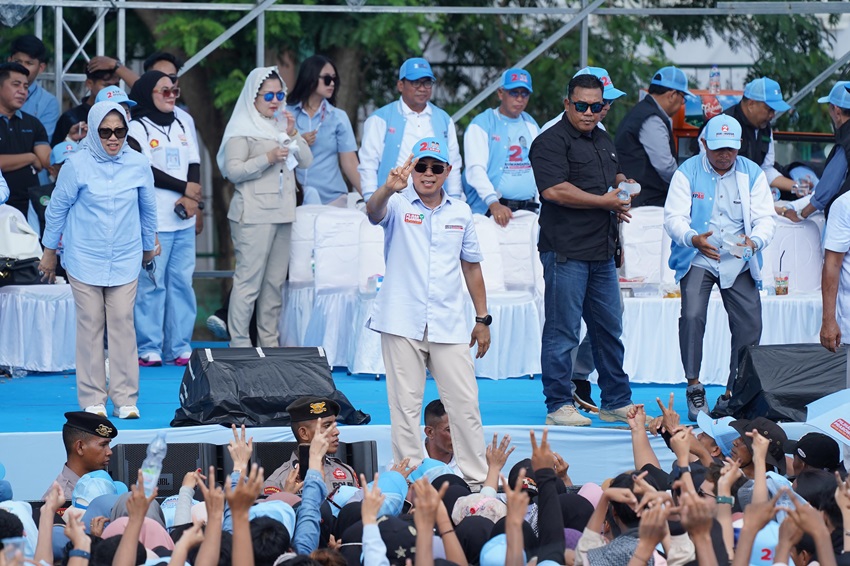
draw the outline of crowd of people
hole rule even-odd
[[[237,263],[224,323],[233,347],[278,347],[278,324],[296,206],[301,202],[346,206],[347,182],[362,195],[368,220],[384,229],[386,271],[366,327],[381,334],[395,465],[369,482],[333,455],[339,442],[334,401],[304,398],[287,408],[297,442],[310,447],[308,462],[298,453],[267,477],[252,459],[252,443],[236,430],[229,448],[235,470],[219,488],[214,472],[188,471],[180,495],[162,508],[138,483],[126,492],[102,475],[117,428],[105,417],[109,399],[118,418],[138,418],[139,366],[187,365],[197,305],[192,287],[196,234],[203,228],[199,146],[192,117],[178,105],[180,60],[164,52],[150,56],[140,77],[116,59],[96,56],[87,66],[87,98],[65,113],[36,80],[48,62],[45,46],[32,35],[15,39],[8,62],[0,66],[0,201],[29,214],[30,188],[54,183],[43,215],[41,275],[48,284],[63,272],[71,284],[77,313],[77,389],[80,412],[68,413],[63,435],[68,461],[37,516],[12,502],[12,514],[0,512],[0,539],[27,534],[24,555],[48,564],[328,564],[527,564],[759,563],[844,564],[850,556],[850,490],[836,441],[820,433],[790,444],[779,426],[765,419],[711,421],[700,374],[708,299],[717,284],[730,319],[732,342],[729,380],[711,415],[724,418],[735,381],[739,351],[761,340],[760,252],[771,243],[778,214],[796,222],[817,210],[831,211],[826,233],[821,343],[833,352],[850,332],[850,291],[847,162],[850,155],[850,83],[839,82],[824,99],[836,130],[836,143],[817,185],[776,164],[770,120],[786,107],[778,83],[764,76],[747,84],[741,101],[708,121],[699,138],[700,153],[679,164],[671,120],[692,94],[684,71],[664,66],[650,78],[646,96],[630,110],[611,138],[601,120],[623,92],[615,88],[607,70],[592,66],[574,73],[563,97],[564,113],[541,127],[525,110],[534,89],[526,69],[505,70],[496,106],[474,117],[464,137],[465,167],[452,117],[430,101],[436,78],[427,59],[410,57],[398,69],[398,99],[376,110],[365,122],[359,150],[347,115],[333,106],[341,80],[332,61],[318,55],[305,60],[290,91],[275,66],[250,71],[222,138],[216,164],[235,189],[228,214]],[[579,408],[630,426],[635,469],[573,487],[565,460],[531,431],[532,457],[501,478],[511,439],[485,443],[472,356],[488,354],[491,323],[473,214],[486,214],[504,228],[518,211],[539,212],[539,248],[545,286],[541,365],[548,426],[588,426]],[[640,205],[662,207],[682,303],[679,333],[689,418],[702,432],[695,436],[669,405],[656,420],[635,404],[623,365],[620,227]],[[671,471],[663,471],[645,432],[662,435],[677,460]],[[420,428],[427,369],[437,384],[441,403],[425,408],[426,442]],[[587,375],[597,370],[601,403],[594,403]],[[20,563],[20,555],[4,553],[0,566]],[[470,296],[476,319],[466,320],[465,297]],[[54,516],[71,499],[58,528]],[[790,202],[777,208],[774,193]],[[249,330],[256,310],[256,339]]]
[[[514,449],[511,438],[494,435],[486,448],[486,472],[480,483],[469,483],[448,464],[455,455],[438,450],[415,466],[408,457],[369,479],[334,456],[339,444],[338,405],[328,398],[301,398],[287,408],[300,449],[264,482],[265,471],[253,453],[253,440],[235,426],[228,448],[233,471],[217,482],[217,470],[186,470],[178,494],[163,499],[146,489],[142,469],[134,486],[113,481],[105,471],[118,430],[106,417],[80,411],[67,413],[62,435],[68,461],[38,508],[14,499],[14,486],[0,480],[0,566],[66,564],[71,565],[324,565],[466,565],[587,564],[754,565],[758,564],[833,565],[850,564],[850,485],[836,440],[816,431],[790,442],[781,427],[761,417],[752,420],[712,419],[701,413],[698,432],[682,425],[673,407],[658,401],[661,417],[649,418],[643,405],[632,406],[627,416],[632,442],[634,465],[576,486],[569,475],[569,447],[556,454],[545,430],[528,432],[532,456],[513,465],[506,477],[504,468]],[[675,461],[669,470],[662,468],[649,435],[662,436]]]

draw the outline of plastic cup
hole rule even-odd
[[[619,184],[619,189],[627,191],[631,197],[633,197],[638,194],[641,190],[641,185],[638,183],[630,183],[624,181]]]
[[[786,271],[782,271],[775,274],[775,295],[789,295],[789,273]]]

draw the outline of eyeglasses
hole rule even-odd
[[[320,75],[319,78],[323,81],[325,86],[329,86],[332,83],[337,83],[339,80],[337,76],[335,75]]]
[[[515,89],[507,90],[506,93],[513,98],[522,98],[526,99],[530,97],[530,93],[527,89],[521,88],[517,88]]]
[[[175,98],[179,98],[181,91],[179,87],[163,87],[160,89],[155,89],[152,93],[161,95],[165,98],[169,98],[171,97]]]
[[[276,97],[278,101],[283,101],[287,93],[283,91],[279,91],[277,92],[267,92],[262,94],[263,98],[266,102],[272,102]]]
[[[412,81],[405,79],[414,89],[424,89],[428,90],[432,88],[435,83],[433,79],[424,78],[414,81]]]
[[[108,128],[98,128],[98,134],[101,139],[106,140],[110,139],[114,135],[118,139],[122,139],[126,137],[128,132],[128,127],[120,127],[112,129]]]
[[[589,108],[593,114],[601,113],[605,105],[605,102],[600,102],[590,103],[581,101],[575,102],[571,101],[577,112],[584,114]]]
[[[414,166],[414,170],[418,173],[425,173],[429,168],[433,173],[435,175],[439,175],[443,174],[446,168],[443,164],[428,164],[419,162]]]

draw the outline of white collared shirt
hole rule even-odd
[[[471,324],[466,318],[465,300],[468,295],[463,279],[460,260],[476,263],[482,260],[471,211],[467,204],[442,192],[442,202],[433,210],[425,206],[413,188],[408,188],[400,193],[393,194],[388,201],[386,214],[379,224],[385,229],[384,253],[386,264],[385,277],[366,325],[370,329],[422,341],[427,328],[429,342],[452,344],[469,342]]]

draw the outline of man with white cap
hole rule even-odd
[[[760,261],[748,261],[770,243],[775,230],[773,202],[765,174],[757,164],[736,154],[741,146],[742,127],[734,118],[722,113],[708,122],[704,141],[705,153],[688,159],[673,175],[664,210],[664,226],[672,241],[669,263],[681,288],[681,316],[679,322],[679,338],[682,361],[688,385],[686,392],[689,419],[695,421],[699,412],[708,412],[704,388],[699,379],[708,304],[713,285],[718,285],[729,318],[732,340],[730,371],[725,394],[721,396],[714,410],[721,414],[725,411],[737,373],[738,357],[742,348],[759,343],[762,329],[761,307],[758,284],[761,278]]]
[[[604,104],[597,127],[607,130],[603,122],[614,101],[619,98],[626,95],[626,93],[616,88],[615,88],[607,70],[599,67],[585,67],[576,72],[573,77],[585,74],[590,74],[595,76],[601,80],[603,84],[603,102]],[[541,132],[546,130],[561,120],[563,116],[563,112],[549,121],[541,127]],[[565,93],[564,101],[565,107],[569,104],[568,98]]]
[[[822,325],[820,333],[821,344],[834,353],[840,344],[845,343],[850,335],[850,258],[847,254],[850,249],[850,181],[846,179],[848,154],[850,154],[850,92],[847,88],[850,82],[841,82],[836,85],[826,99],[822,98],[818,102],[829,102],[829,111],[836,131],[836,143],[827,161],[824,177],[830,184],[826,188],[831,195],[831,209],[826,226],[824,242],[825,252],[822,275]],[[814,195],[824,198],[820,193],[822,181]],[[848,367],[848,386],[850,386],[850,367]],[[844,170],[840,178],[835,174],[840,170]]]
[[[783,175],[775,166],[775,145],[772,133],[771,122],[777,112],[784,112],[792,108],[783,99],[779,83],[767,77],[761,77],[746,84],[741,101],[722,112],[736,119],[742,126],[741,148],[737,154],[758,163],[766,175],[769,185],[785,193],[787,197],[803,196],[811,188],[809,183],[804,181],[798,182]],[[704,148],[700,143],[700,152],[704,153]],[[700,138],[704,138],[704,132],[700,132]]]
[[[615,142],[620,166],[624,174],[641,184],[641,192],[632,199],[632,206],[664,206],[669,184],[678,166],[676,148],[671,119],[683,106],[687,95],[694,96],[688,89],[688,79],[683,71],[671,66],[659,69],[651,80],[647,96],[631,109],[618,126]]]
[[[498,108],[489,109],[474,117],[464,136],[466,166],[463,177],[464,191],[469,205],[474,213],[491,215],[500,226],[507,226],[516,211],[525,210],[537,212],[539,204],[536,200],[536,186],[528,154],[531,143],[540,131],[537,123],[525,110],[532,92],[532,82],[530,74],[525,69],[513,68],[503,72],[502,85],[496,92],[501,103]]]
[[[376,110],[364,123],[361,146],[358,154],[360,163],[359,169],[363,197],[366,202],[387,178],[390,170],[404,164],[409,150],[418,140],[428,137],[438,138],[447,149],[451,172],[445,184],[445,193],[459,198],[463,191],[461,180],[462,161],[454,122],[444,110],[432,104],[430,100],[436,79],[428,61],[422,58],[409,58],[400,67],[397,88],[401,95],[400,99]]]
[[[850,180],[847,176],[848,166],[850,159],[850,89],[850,81],[839,81],[831,90],[829,95],[818,99],[819,103],[828,105],[828,111],[835,133],[835,143],[827,158],[824,170],[818,183],[817,188],[808,203],[801,206],[803,201],[792,203],[780,213],[795,222],[806,218],[817,211],[822,211],[828,216],[833,202],[841,195],[850,190]]]

